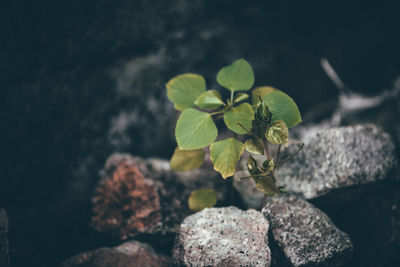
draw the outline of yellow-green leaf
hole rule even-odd
[[[264,144],[262,139],[260,138],[254,138],[253,137],[245,141],[245,149],[249,152],[254,154],[258,154],[263,155],[264,153]]]
[[[256,179],[256,188],[261,191],[265,193],[266,195],[271,196],[276,195],[274,194],[280,193],[280,191],[277,187],[272,177],[267,175],[266,176],[262,176]]]
[[[249,98],[249,95],[245,93],[241,92],[239,93],[238,93],[235,97],[233,102],[236,103],[243,101]]]
[[[222,101],[221,94],[216,90],[208,90],[200,95],[196,100],[195,103],[195,105],[202,109],[214,109],[219,107],[224,104],[223,99]]]
[[[254,89],[251,94],[252,96],[252,104],[254,105],[258,105],[256,104],[260,103],[260,99],[259,97],[260,95],[261,99],[266,95],[276,90],[278,90],[273,87],[269,86],[262,86]]]
[[[234,138],[229,138],[224,140],[216,142],[210,145],[210,158],[214,166],[214,169],[220,173],[224,179],[234,175],[236,169],[236,165],[240,158],[240,157],[244,150],[244,146],[241,142]]]
[[[212,189],[200,189],[198,190],[192,191],[192,192],[189,198],[188,203],[189,209],[192,211],[199,211],[205,208],[210,208],[216,205],[217,199],[215,191]]]
[[[246,130],[250,131],[252,126],[252,120],[254,120],[254,112],[250,104],[246,103],[243,103],[238,106],[232,108],[225,113],[223,118],[226,125],[229,129],[236,133],[241,134],[246,134],[246,131],[238,124],[240,123]]]
[[[233,62],[232,64],[225,67],[220,70],[217,75],[217,80],[218,84],[232,91],[249,90],[253,86],[254,82],[254,74],[253,70],[251,66],[245,59],[240,59]]]
[[[192,150],[202,148],[207,146],[213,142],[216,138],[218,133],[217,127],[211,117],[208,113],[196,110],[197,109],[188,108],[183,111],[178,119],[175,131],[176,139],[180,150]]]
[[[267,105],[269,109],[272,114],[272,121],[281,120],[286,124],[288,128],[290,128],[296,125],[302,121],[301,117],[300,112],[296,104],[291,97],[279,90],[274,91],[269,93],[265,95],[262,99]]]
[[[272,126],[269,127],[268,130],[265,135],[268,141],[273,144],[280,144],[285,146],[286,148],[288,145],[289,135],[288,128],[285,123],[281,120],[277,120],[273,122]]]
[[[205,152],[203,149],[191,150],[180,150],[176,148],[172,157],[170,161],[170,165],[173,170],[176,171],[189,171],[195,169],[199,167],[204,163],[205,157]]]
[[[271,172],[273,171],[275,166],[273,158],[269,158],[271,159],[268,159],[263,162],[263,166],[264,172]]]
[[[182,74],[175,77],[170,80],[166,85],[167,91],[167,95],[170,101],[173,101],[175,109],[182,111],[187,108],[193,107],[194,103],[198,96],[202,94],[206,89],[206,84],[205,80],[202,76],[195,74],[189,73],[185,73],[187,74]]]

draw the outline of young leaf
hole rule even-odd
[[[258,165],[256,160],[250,155],[249,154],[248,163],[247,161],[247,166],[248,170],[251,175],[255,175],[259,173],[258,169]]]
[[[254,154],[258,154],[263,155],[264,153],[264,146],[263,142],[261,138],[251,138],[245,141],[245,149],[249,152]]]
[[[246,134],[246,131],[239,125],[241,125],[246,129],[247,129],[249,132],[252,126],[252,120],[254,120],[254,112],[250,104],[246,103],[243,103],[238,106],[232,108],[225,113],[223,118],[226,125],[229,129],[236,133],[241,134]]]
[[[274,166],[275,166],[273,158],[269,159],[268,159],[263,162],[263,166],[264,172],[272,172],[274,170]]]
[[[268,196],[272,196],[278,193],[280,193],[280,191],[277,187],[272,177],[267,175],[266,175],[256,179],[256,188],[261,191],[265,193]]]
[[[233,102],[236,103],[243,101],[249,98],[249,95],[245,93],[241,93],[243,92],[239,93],[235,96],[235,97]]]
[[[205,112],[199,111],[195,109],[190,108],[183,111],[178,119],[175,131],[176,139],[180,150],[190,150],[202,148],[207,146],[213,142],[216,138],[218,133],[217,127],[209,114]]]
[[[276,90],[266,95],[262,99],[267,105],[269,109],[272,114],[272,121],[278,120],[282,120],[286,124],[288,128],[290,128],[296,125],[302,121],[301,117],[300,112],[296,104],[291,97],[279,90]]]
[[[234,175],[236,169],[236,165],[240,158],[240,157],[244,150],[244,146],[241,142],[234,138],[229,138],[224,140],[216,142],[210,145],[210,158],[214,166],[214,169],[220,173],[224,179]]]
[[[196,100],[195,103],[195,105],[202,109],[213,109],[217,108],[222,105],[224,105],[224,103],[221,97],[221,94],[216,90],[208,90],[200,95]]]
[[[288,128],[284,122],[280,120],[277,120],[273,122],[272,126],[269,127],[268,130],[265,135],[268,141],[273,144],[280,144],[285,146],[286,148],[288,145],[289,135]]]
[[[215,191],[212,189],[200,189],[198,190],[192,191],[192,192],[189,198],[188,203],[189,209],[192,211],[199,211],[205,208],[210,208],[216,205],[217,199]]]
[[[201,76],[196,74],[188,73],[186,74],[182,74],[175,77],[170,80],[166,85],[167,91],[167,95],[170,101],[174,102],[174,108],[181,111],[185,109],[193,106],[195,101],[199,95],[206,91],[206,86],[205,79]]]
[[[266,86],[261,86],[263,87],[258,87],[253,90],[251,94],[252,96],[252,104],[254,105],[258,105],[259,102],[260,104],[260,100],[259,95],[261,98],[261,99],[266,95],[276,90],[274,87]]]
[[[195,169],[199,167],[204,163],[205,157],[205,152],[203,149],[191,150],[180,150],[176,148],[172,157],[170,161],[170,165],[173,170],[176,171],[189,171]]]
[[[254,74],[253,70],[251,66],[245,59],[240,59],[233,62],[232,64],[225,67],[220,70],[217,75],[217,80],[218,84],[232,91],[249,90],[253,86],[254,82]]]
[[[255,113],[255,118],[257,122],[261,123],[261,125],[265,125],[264,126],[269,123],[271,116],[271,114],[267,105],[264,101],[261,103],[259,103]]]

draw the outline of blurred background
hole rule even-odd
[[[190,72],[204,75],[209,89],[219,88],[214,77],[220,68],[243,56],[255,69],[256,86],[271,85],[284,91],[295,99],[306,121],[317,122],[330,117],[335,109],[340,92],[321,67],[321,58],[326,58],[343,81],[357,93],[367,96],[376,96],[394,88],[396,79],[400,76],[400,1],[370,0],[350,1],[338,0],[334,1],[180,0],[158,1],[134,0],[89,0],[85,1],[21,0],[2,0],[0,4],[0,91],[1,144],[0,206],[6,209],[10,222],[11,259],[18,266],[54,266],[66,258],[80,252],[116,242],[97,235],[88,225],[90,214],[90,196],[99,178],[99,172],[108,156],[114,152],[127,152],[137,156],[169,158],[175,147],[173,131],[177,114],[166,97],[165,83],[175,75]],[[368,113],[356,122],[379,118],[386,130],[390,132],[398,145],[398,106],[388,104],[383,111]],[[379,257],[392,256],[383,251]]]

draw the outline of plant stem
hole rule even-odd
[[[224,110],[221,110],[219,111],[214,112],[208,114],[211,116],[212,116],[224,113]]]
[[[301,151],[304,146],[304,143],[302,143],[298,150],[288,158],[283,161],[282,162],[278,167],[277,165],[277,168],[281,167],[283,164],[290,160]]]
[[[233,105],[233,102],[234,92],[235,91],[231,90],[230,101],[231,99],[231,105]]]
[[[264,144],[264,148],[266,157],[267,157],[267,160],[270,159],[270,155],[268,146],[268,142],[265,140],[263,140]]]
[[[279,144],[276,157],[276,163],[275,163],[277,167],[279,164],[280,157],[281,145]]]

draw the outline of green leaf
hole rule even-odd
[[[249,95],[245,93],[241,93],[243,92],[239,93],[235,96],[235,97],[233,102],[236,103],[243,101],[249,98]]]
[[[205,157],[205,152],[203,149],[191,150],[180,150],[176,148],[172,157],[170,161],[170,165],[173,170],[176,171],[189,171],[195,169],[199,167],[204,163]]]
[[[217,127],[209,114],[205,112],[199,111],[195,109],[190,108],[183,111],[178,119],[175,131],[176,139],[180,150],[190,150],[202,148],[207,146],[213,142],[216,138],[218,133]]]
[[[192,211],[199,211],[205,208],[210,208],[216,205],[217,199],[215,191],[212,189],[200,189],[198,190],[192,191],[192,192],[189,198],[188,203],[189,209]]]
[[[277,120],[273,122],[272,126],[269,127],[268,130],[265,135],[268,141],[273,144],[280,144],[285,146],[286,147],[288,146],[289,134],[288,129],[286,125],[283,121],[279,120]]]
[[[206,84],[205,79],[201,76],[196,74],[188,73],[186,74],[182,74],[175,77],[170,80],[166,85],[167,91],[167,95],[170,101],[174,102],[174,108],[181,111],[185,109],[193,106],[196,99],[200,95],[206,90]]]
[[[217,75],[217,80],[218,84],[232,91],[249,90],[253,86],[254,82],[254,74],[253,70],[251,66],[245,59],[240,59],[233,62],[232,64],[225,67],[220,70]]]
[[[265,95],[262,99],[267,105],[269,109],[272,114],[272,121],[281,120],[286,124],[288,128],[290,128],[296,125],[302,121],[301,117],[300,112],[296,104],[291,97],[281,91],[277,90]]]
[[[240,157],[244,150],[244,146],[241,142],[234,138],[230,138],[220,141],[216,142],[210,145],[210,158],[214,166],[214,169],[220,173],[224,179],[234,175],[236,169],[236,165],[240,158]]]
[[[195,105],[202,109],[213,109],[217,108],[222,105],[224,105],[224,103],[221,97],[221,94],[216,90],[208,90],[200,95],[196,100],[195,103]]]
[[[251,138],[245,141],[245,149],[249,152],[254,154],[258,154],[263,155],[264,153],[264,144],[262,139],[260,138]]]
[[[259,103],[255,113],[255,117],[256,121],[260,123],[265,126],[268,124],[271,118],[271,114],[267,105],[263,100],[261,103]]]
[[[258,169],[258,165],[256,160],[250,155],[249,154],[248,163],[247,161],[247,166],[248,170],[251,175],[255,175],[259,173]]]
[[[275,182],[271,176],[265,175],[267,176],[263,176],[257,179],[255,179],[256,184],[256,188],[261,191],[265,193],[266,195],[271,196],[276,195],[274,194],[280,193],[280,191],[277,187],[275,183]]]
[[[269,86],[262,86],[254,89],[251,94],[252,96],[252,104],[254,105],[258,105],[259,102],[260,104],[260,100],[259,96],[262,98],[266,95],[276,90],[278,90],[273,87]]]
[[[252,120],[254,120],[254,112],[250,104],[246,103],[243,103],[238,106],[232,108],[226,112],[225,113],[223,118],[226,125],[229,129],[236,133],[241,134],[246,134],[246,132],[243,128],[239,126],[239,122],[246,130],[250,131],[250,130],[252,126]]]
[[[269,159],[268,159],[263,162],[263,171],[266,172],[271,172],[273,171],[275,166],[273,158]]]

